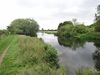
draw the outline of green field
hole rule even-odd
[[[75,37],[77,38],[84,39],[93,40],[100,39],[100,35],[92,34],[81,34]]]
[[[38,31],[40,32],[50,34],[57,34],[57,31]]]

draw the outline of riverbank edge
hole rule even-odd
[[[6,56],[5,56],[4,60],[0,66],[0,74],[3,75],[15,74],[18,75],[24,75],[25,73],[29,74],[33,74],[35,75],[39,74],[44,75],[49,75],[47,74],[52,75],[65,75],[65,70],[66,69],[62,68],[57,69],[57,65],[58,59],[57,50],[56,50],[52,47],[49,45],[45,44],[41,38],[39,39],[35,37],[24,36],[22,35],[23,36],[14,35],[13,34],[13,38],[15,36],[15,40],[14,41],[11,45],[8,51]],[[32,45],[33,43],[33,47]],[[23,52],[24,50],[24,54]],[[27,51],[28,50],[30,51]],[[39,67],[41,68],[38,68]]]
[[[95,33],[91,34],[90,32],[90,34],[88,33],[86,34],[80,34],[76,36],[73,37],[82,39],[86,40],[84,39],[91,40],[98,40],[99,39],[100,41],[100,32],[99,34]],[[53,34],[57,36],[58,36],[60,35],[56,32],[58,31],[38,31],[42,33]]]
[[[89,40],[100,40],[100,35],[92,34],[80,34],[74,37],[82,39],[86,40],[84,39]]]
[[[57,31],[38,31],[42,33],[53,34],[57,34]]]
[[[99,75],[100,73],[100,71],[95,69],[84,68],[84,70],[79,70],[74,73],[77,75],[89,75],[92,74],[90,75],[95,74]],[[99,35],[91,34],[80,34],[80,35],[73,37],[76,38],[77,38],[85,40],[92,41],[100,39],[100,36]],[[43,33],[45,33],[44,31]],[[48,33],[47,32],[47,34],[48,34]],[[83,36],[84,36],[84,37],[83,38]],[[66,37],[66,39],[67,39],[67,38]]]
[[[13,39],[14,38],[13,35],[7,35],[9,36],[5,35],[1,35],[0,37],[2,37],[0,41],[0,57],[3,52],[7,47]]]

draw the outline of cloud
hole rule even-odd
[[[87,24],[89,24],[93,23],[94,15],[96,12],[96,8],[98,4],[99,6],[100,1],[98,0],[78,0],[80,1],[74,0],[9,0],[11,1],[7,0],[3,0],[1,1],[0,2],[0,21],[1,19],[0,25],[0,29],[6,28],[6,26],[8,26],[11,22],[12,21],[17,18],[32,18],[34,19],[39,23],[40,27],[40,28],[49,29],[57,29],[59,23],[67,20],[72,20],[70,19],[75,18],[79,20],[77,21],[84,22]]]

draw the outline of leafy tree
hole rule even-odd
[[[100,21],[100,5],[98,5],[97,8],[97,14],[95,14],[95,15],[96,20],[95,18],[96,22],[99,21]]]
[[[73,20],[72,18],[72,22],[74,26],[82,24],[81,23],[76,21],[78,20],[74,18]],[[83,22],[83,24],[84,24],[84,23]]]
[[[70,21],[64,21],[64,22],[59,24],[58,29],[58,35],[63,36],[70,37],[71,35],[71,30],[73,27],[73,23]]]
[[[42,31],[44,31],[44,29],[42,27]]]
[[[64,22],[59,24],[58,29],[62,26],[68,25],[72,25],[74,24],[70,21],[64,21]]]
[[[97,8],[97,14],[95,14],[95,26],[96,24],[95,29],[96,32],[100,32],[100,5],[98,5]]]
[[[9,34],[8,30],[0,30],[0,35],[4,34],[7,35]]]
[[[10,25],[11,26],[8,26],[7,30],[8,29],[10,33],[15,34],[22,34],[26,35],[35,36],[37,31],[39,30],[39,26],[35,20],[31,19],[16,19],[13,21],[12,22]]]
[[[87,27],[85,25],[81,24],[79,25],[78,25],[73,28],[73,32],[76,32],[78,34],[84,34],[88,32],[89,31]]]
[[[95,27],[95,31],[100,32],[100,25],[98,25]]]
[[[58,33],[60,36],[64,36],[69,37],[71,36],[71,31],[73,27],[73,25],[64,25],[66,26],[61,26],[58,31]]]
[[[61,36],[72,37],[76,36],[80,34],[84,34],[89,32],[88,26],[87,28],[84,24],[79,24],[78,21],[77,23],[75,18],[74,20],[74,21],[73,25],[71,21],[66,21],[62,23],[59,24],[58,29],[58,35]],[[74,27],[74,24],[78,24],[76,25]]]
[[[73,25],[75,26],[77,22],[77,19],[72,19]]]

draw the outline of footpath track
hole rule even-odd
[[[0,65],[2,63],[3,59],[5,56],[10,46],[14,40],[14,38],[12,41],[4,51],[0,57]]]

